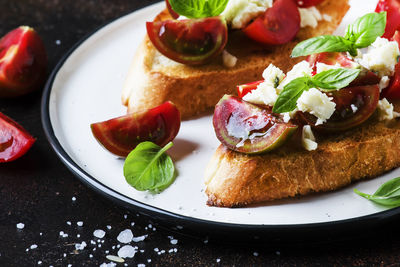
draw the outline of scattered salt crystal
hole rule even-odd
[[[29,250],[29,248],[27,248],[26,251],[27,253]]]
[[[99,239],[98,238],[97,243],[100,243],[101,241],[101,239]]]
[[[183,226],[179,226],[178,224],[177,229],[182,230],[183,228]]]
[[[63,257],[66,257],[68,255],[65,253],[64,252]]]
[[[19,229],[22,229],[26,226],[22,223],[18,223],[17,225],[16,223],[16,227]]]
[[[258,252],[254,252],[253,255],[257,257],[258,255],[259,257],[259,253]]]
[[[105,235],[105,231],[98,229],[94,231],[93,234],[95,237],[99,238],[103,238]]]
[[[78,221],[77,224],[79,227],[83,226],[83,222],[82,221]]]
[[[109,252],[109,250],[106,250],[105,253],[108,254]]]
[[[77,234],[77,238],[80,238],[80,234]]]
[[[43,234],[44,233],[40,232],[39,235],[42,236]]]
[[[30,249],[36,249],[38,246],[35,244],[34,244],[30,246]]]
[[[174,252],[177,252],[178,251],[177,248],[174,248]]]
[[[220,261],[219,257],[218,259],[217,257],[216,262],[219,263]]]
[[[66,225],[71,225],[71,222],[69,221],[65,222],[68,224]]]
[[[144,240],[148,235],[142,235],[144,236],[134,237],[133,236],[132,241],[135,242],[139,242]]]
[[[173,251],[173,249],[171,249],[167,252],[170,253],[174,252]]]
[[[89,258],[92,258],[94,256],[91,254],[89,254]]]
[[[165,252],[165,250],[161,250],[161,254],[164,254]]]
[[[63,230],[62,232],[61,230],[59,233],[60,236],[63,236],[64,234]]]
[[[131,242],[133,238],[133,234],[131,230],[130,229],[126,229],[122,231],[121,231],[118,236],[117,239],[120,242],[126,244]]]
[[[154,251],[157,252],[160,250],[158,248],[154,248]]]
[[[61,236],[64,238],[68,237],[68,234],[65,233]]]
[[[147,262],[150,263],[151,261],[151,259],[147,259]]]
[[[98,247],[101,248],[101,244],[98,244]]]
[[[145,267],[147,265],[143,264],[138,264],[137,267]]]
[[[94,250],[92,251],[96,251],[96,247],[92,249]]]
[[[156,227],[153,227],[153,231],[156,231]]]
[[[149,224],[148,227],[151,228],[153,227],[152,224]]]
[[[103,263],[99,266],[102,267],[113,267],[117,266],[115,263],[111,262],[109,263]]]
[[[41,265],[42,263],[42,261],[38,261],[38,263],[36,264]]]
[[[112,246],[113,251],[115,248],[115,246]]]
[[[94,245],[97,243],[93,240],[90,240],[90,242],[93,246]]]
[[[144,253],[146,251],[144,250],[140,250],[141,253]]]
[[[78,250],[83,250],[87,245],[85,241],[83,241],[83,242],[79,244],[80,243],[76,243],[75,245],[75,249]]]
[[[120,263],[122,263],[126,261],[122,258],[114,255],[108,255],[105,257],[109,260]]]
[[[115,247],[120,248],[120,244],[119,244]]]
[[[61,43],[61,41],[59,40],[57,40],[55,41],[56,45],[60,45]]]
[[[68,264],[68,267],[72,267],[72,264]]]
[[[133,258],[136,252],[135,248],[129,245],[126,245],[122,247],[118,250],[118,256],[122,258]]]
[[[127,214],[124,214],[124,219],[127,219]]]
[[[76,197],[72,197],[72,201],[76,201]]]
[[[176,245],[178,242],[179,241],[175,239],[171,239],[170,242],[172,245]]]
[[[276,251],[276,255],[280,255],[281,254],[280,251]]]
[[[104,243],[105,241],[106,240],[101,240],[101,243]]]
[[[207,239],[203,241],[205,245],[206,244],[209,242],[208,239]]]
[[[108,230],[111,230],[113,228],[109,225],[106,226]]]

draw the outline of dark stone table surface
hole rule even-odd
[[[31,150],[22,158],[14,162],[0,165],[0,266],[93,266],[98,266],[105,262],[111,262],[105,258],[109,254],[116,255],[118,242],[116,238],[120,231],[130,227],[135,236],[149,235],[144,241],[132,244],[138,246],[139,251],[134,258],[127,259],[125,263],[130,266],[141,264],[148,266],[330,266],[400,266],[399,221],[395,220],[356,234],[343,237],[346,241],[332,241],[322,240],[318,243],[275,244],[271,242],[253,243],[212,238],[207,242],[206,238],[199,236],[190,236],[168,230],[159,222],[120,207],[94,192],[81,183],[63,164],[54,153],[45,137],[40,118],[41,90],[20,99],[0,99],[0,110],[23,125],[37,140]],[[120,16],[153,3],[157,1],[121,0],[0,0],[0,36],[21,25],[29,25],[36,29],[45,42],[49,57],[49,70],[53,69],[55,65],[60,59],[75,43],[98,27]],[[106,236],[99,243],[92,233],[97,229],[106,230]],[[84,241],[88,244],[84,250],[75,251],[75,244]],[[20,230],[16,228],[16,223],[24,223],[25,227]],[[171,244],[171,238],[178,240],[178,244]],[[76,226],[78,221],[84,222],[82,227]],[[64,237],[60,236],[60,230],[69,236]],[[96,244],[92,244],[89,240],[94,240]]]

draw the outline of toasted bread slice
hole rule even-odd
[[[284,45],[272,46],[262,46],[250,40],[240,31],[229,32],[229,39],[226,50],[238,58],[236,66],[232,68],[223,67],[221,55],[208,64],[200,66],[190,66],[177,63],[161,55],[155,48],[147,36],[136,52],[122,92],[122,103],[128,107],[128,112],[134,112],[157,106],[168,100],[174,102],[180,111],[183,119],[187,119],[210,110],[224,94],[233,94],[236,85],[250,82],[259,78],[263,70],[271,63],[278,66],[286,72],[301,59],[290,59],[290,53],[295,45],[300,41],[311,37],[323,34],[331,34],[336,28],[349,8],[348,0],[326,0],[317,7],[321,13],[330,16],[331,21],[321,20],[316,28],[306,27],[301,29],[294,40]],[[171,18],[166,9],[157,16],[155,20],[165,20]]]
[[[400,120],[396,119],[389,122],[377,122],[377,118],[372,118],[361,126],[338,135],[322,136],[318,140],[318,149],[310,152],[300,147],[293,145],[286,145],[270,153],[254,156],[238,153],[230,150],[221,145],[214,154],[206,170],[206,193],[208,197],[208,205],[228,207],[236,207],[256,203],[307,194],[313,192],[331,191],[347,185],[359,179],[375,177],[387,171],[400,166]]]

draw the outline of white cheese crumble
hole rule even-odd
[[[387,76],[383,76],[380,81],[378,85],[380,90],[380,92],[384,89],[388,87],[390,82],[390,78]]]
[[[312,151],[317,149],[318,145],[318,143],[317,143],[314,135],[311,129],[311,126],[309,125],[304,125],[302,131],[302,144],[305,149],[309,151]]]
[[[310,27],[315,28],[318,26],[318,22],[322,20],[324,18],[323,17],[319,11],[314,5],[313,7],[305,8],[298,8],[300,13],[301,21],[300,25],[303,29],[303,27],[312,26]]]
[[[105,231],[98,229],[93,232],[93,236],[97,237],[98,238],[103,238],[105,235]]]
[[[222,55],[223,64],[225,67],[232,68],[237,64],[237,57],[234,56],[225,50],[223,50]]]
[[[239,29],[245,27],[252,20],[265,12],[269,8],[273,6],[273,0],[230,0],[227,5],[225,9],[221,14],[226,20],[228,24],[230,24],[233,29]]]
[[[285,123],[289,122],[291,118],[292,119],[295,116],[298,110],[297,107],[296,109],[290,112],[281,113],[282,117],[283,116],[282,118]]]
[[[17,223],[19,224],[16,224],[17,229],[22,229],[26,226],[22,223]]]
[[[135,248],[129,245],[125,245],[119,249],[117,253],[120,258],[133,258],[137,251]]]
[[[284,80],[279,84],[278,89],[279,94],[282,89],[283,91],[284,86],[291,82],[293,80],[297,78],[307,76],[311,76],[313,71],[313,70],[310,66],[310,64],[306,61],[304,60],[293,66],[292,70],[289,71],[286,76]]]
[[[324,63],[318,62],[316,64],[316,73],[320,73],[324,71],[328,71],[328,70],[341,68],[340,64],[336,63],[335,65],[329,65]]]
[[[121,231],[117,237],[117,240],[121,243],[122,243],[126,244],[131,242],[133,237],[133,234],[131,230],[130,229],[126,229],[122,231]]]
[[[260,83],[257,88],[244,96],[243,99],[246,101],[257,104],[263,104],[273,106],[278,98],[278,93],[276,88],[285,77],[283,71],[276,67],[272,63],[264,70],[263,74],[264,82]]]
[[[396,41],[389,41],[384,38],[378,37],[368,48],[367,52],[359,54],[356,59],[358,63],[367,69],[376,73],[381,77],[386,76],[390,76],[394,73],[395,65],[397,64],[399,55],[400,55],[398,44]]]
[[[315,88],[312,88],[307,91],[303,92],[303,93],[297,101],[297,106],[300,111],[307,112],[317,117],[316,126],[323,123],[332,116],[333,112],[334,114],[336,104],[332,101],[332,99],[322,92]]]
[[[387,120],[391,120],[395,118],[400,117],[400,113],[394,111],[394,108],[392,104],[388,102],[389,101],[385,98],[381,100],[379,100],[377,108],[379,116],[379,120],[382,121]]]

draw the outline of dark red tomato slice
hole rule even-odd
[[[237,97],[225,95],[216,106],[213,118],[213,124],[216,135],[220,142],[228,148],[235,151],[248,154],[254,154],[266,152],[274,149],[280,146],[287,141],[297,128],[297,126],[291,123],[285,123],[278,118],[271,114],[271,108],[265,109],[247,102]]]
[[[337,63],[341,66],[345,68],[352,68],[356,66],[357,64],[351,59],[347,57],[346,53],[340,52],[322,52],[324,53],[313,54],[309,56],[308,56],[306,60],[310,63],[310,65],[313,69],[313,75],[315,75],[317,70],[316,65],[318,62],[323,63],[329,65],[336,65]]]
[[[386,25],[385,32],[382,37],[389,39],[392,37],[396,30],[400,30],[400,0],[379,0],[379,1],[376,7],[375,12],[381,12],[386,11],[387,13],[387,21]]]
[[[216,55],[222,52],[227,42],[227,26],[225,20],[220,17],[213,17],[211,18],[180,20],[171,20],[151,22],[147,22],[147,32],[150,39],[159,52],[173,60],[185,64],[195,65],[202,64],[210,60]]]
[[[315,125],[317,119],[315,116],[308,113],[300,113],[301,116],[305,121],[308,124],[319,130],[332,132],[343,131],[354,127],[366,121],[374,112],[378,104],[380,91],[378,85],[367,85],[365,86],[349,87],[327,94],[333,98],[333,100],[336,104],[336,110],[330,119],[322,125]]]
[[[0,112],[0,162],[9,162],[17,159],[26,153],[31,147],[36,140],[21,126],[10,118]]]
[[[300,28],[300,15],[296,3],[292,0],[276,0],[271,8],[267,9],[265,13],[247,26],[243,31],[248,37],[262,44],[273,45],[283,44],[292,40],[296,35]]]
[[[263,80],[259,80],[261,81],[257,81],[237,86],[238,97],[241,98],[242,98],[247,94],[256,89],[259,84],[265,81]]]
[[[171,6],[169,2],[169,0],[165,0],[166,4],[166,6],[171,16],[175,19],[177,19],[179,16],[179,14],[174,11]]]
[[[398,63],[395,68],[395,74],[391,77],[390,81],[389,86],[382,91],[382,96],[383,96],[389,99],[400,99],[400,63]]]
[[[165,102],[165,103],[157,107],[138,113],[133,113],[129,114],[102,122],[91,124],[91,129],[94,136],[102,146],[112,153],[118,156],[125,157],[140,143],[144,141],[150,141],[162,147],[175,138],[180,128],[180,112],[172,102]]]
[[[309,7],[317,5],[324,1],[325,0],[296,0],[298,6],[301,7],[306,8],[304,7]]]

